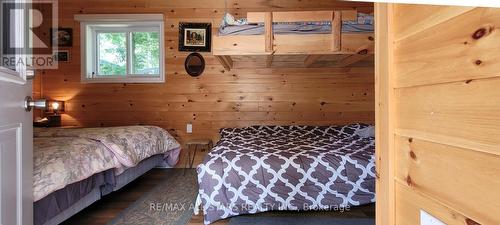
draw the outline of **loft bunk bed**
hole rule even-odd
[[[213,53],[226,70],[234,68],[259,67],[344,67],[356,65],[373,65],[374,40],[373,25],[373,15],[359,13],[355,10],[339,10],[335,11],[302,11],[280,12],[247,12],[247,18],[237,21],[233,18],[229,18],[231,25],[226,22],[228,14],[225,15],[221,26],[213,37]]]

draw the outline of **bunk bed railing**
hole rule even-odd
[[[348,32],[342,33],[342,21],[358,21],[358,10],[332,10],[330,11],[310,11],[276,12],[247,12],[247,22],[253,24],[258,23],[263,24],[264,32],[257,34],[219,35],[215,34],[213,38],[213,54],[227,71],[233,68],[242,68],[253,66],[269,68],[273,66],[280,66],[311,67],[315,66],[336,67],[345,67],[360,62],[369,63],[374,51],[374,32]],[[331,21],[331,33],[326,32],[293,34],[283,33],[273,31],[273,23],[287,22],[324,22]]]
[[[337,10],[339,11],[303,11],[281,12],[247,12],[247,19],[249,23],[264,23],[265,37],[265,51],[272,54],[273,52],[274,40],[272,23],[289,22],[316,22],[331,21],[331,31],[332,38],[331,51],[341,51],[341,28],[343,11]],[[346,11],[344,12],[351,18],[353,14]],[[357,11],[349,10],[355,13]]]

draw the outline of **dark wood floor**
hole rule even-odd
[[[342,212],[335,212],[331,211],[327,212],[266,212],[248,216],[252,216],[265,217],[280,216],[284,216],[288,217],[301,216],[299,217],[306,216],[336,217],[341,218],[375,218],[375,207],[374,203],[369,205],[352,208],[348,211]],[[188,225],[203,225],[203,215],[193,215]],[[224,219],[211,224],[212,225],[228,225],[231,219]]]
[[[63,225],[104,225],[115,217],[142,196],[154,188],[158,184],[166,179],[166,175],[163,169],[153,169],[144,175],[120,190],[104,197],[100,200],[63,223]],[[374,204],[365,206],[352,208],[351,210],[342,213],[338,212],[312,212],[300,213],[309,216],[321,215],[322,216],[350,217],[359,218],[374,218],[375,214],[375,208]],[[194,214],[189,223],[189,225],[203,225],[203,217],[200,215],[196,216]],[[274,216],[288,212],[269,212],[265,213],[257,214],[257,216]],[[212,225],[225,225],[229,224],[229,219],[216,222]]]

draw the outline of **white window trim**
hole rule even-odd
[[[75,20],[80,21],[81,41],[81,82],[84,83],[164,83],[166,79],[165,66],[165,55],[164,22],[164,18],[163,14],[82,14],[74,16]],[[97,68],[91,68],[97,65],[95,61],[97,56],[91,57],[86,53],[96,54],[96,50],[93,49],[92,45],[87,45],[90,43],[96,43],[96,36],[94,31],[99,29],[94,27],[103,26],[107,24],[128,24],[127,33],[131,30],[144,31],[146,30],[151,31],[149,28],[145,29],[141,28],[141,25],[159,25],[160,47],[160,53],[159,76],[130,75],[123,77],[106,77],[102,76],[96,77],[90,77],[92,72],[95,72]],[[131,59],[130,51],[133,49],[129,49],[127,57],[127,66],[131,67],[130,61]],[[109,28],[102,31],[116,31],[120,28]],[[90,68],[88,61],[92,61]],[[129,37],[127,37],[127,42],[130,42]],[[133,27],[129,27],[132,23]],[[128,72],[131,68],[127,68]]]

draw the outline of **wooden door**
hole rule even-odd
[[[377,170],[379,178],[377,184],[377,224],[419,225],[421,213],[426,212],[447,224],[500,224],[500,49],[500,8],[482,8],[396,4],[376,4],[376,66]]]

